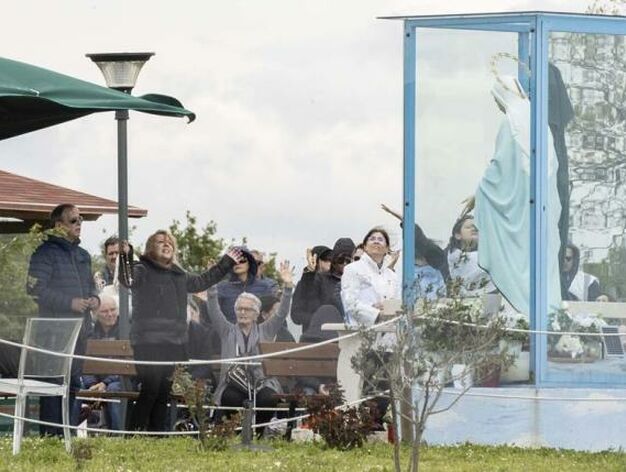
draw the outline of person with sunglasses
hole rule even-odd
[[[267,277],[258,277],[258,270],[257,261],[251,251],[241,245],[238,249],[242,255],[241,259],[230,269],[227,278],[219,282],[217,286],[218,297],[220,308],[226,317],[231,322],[236,322],[235,302],[238,296],[245,292],[253,294],[258,297],[277,294],[278,290],[278,285],[274,280]]]
[[[90,312],[98,309],[100,301],[92,274],[90,254],[79,245],[83,219],[78,208],[72,204],[65,203],[54,208],[50,216],[50,223],[53,231],[35,251],[30,260],[27,293],[33,297],[38,306],[40,316],[52,318],[69,318],[76,317],[84,319],[76,346],[76,353],[81,354],[85,352],[86,342],[91,330],[91,317]],[[61,424],[61,401],[59,397],[40,397],[40,420]],[[73,364],[71,386],[77,390],[80,386],[80,372],[82,364],[76,360]],[[39,430],[42,435],[61,435],[60,428],[41,425]],[[76,423],[78,414],[75,410],[71,422]]]
[[[352,262],[352,255],[355,249],[355,243],[349,238],[339,238],[335,243],[333,248],[327,256],[330,261],[329,271],[305,270],[294,292],[293,306],[291,315],[294,323],[302,326],[303,333],[300,342],[312,342],[308,332],[313,320],[322,317],[328,322],[344,322],[344,311],[341,299],[341,280],[346,266]],[[329,337],[334,337],[335,333],[329,332]],[[315,266],[315,260],[313,260],[313,266]]]
[[[595,301],[602,294],[598,278],[583,271],[580,264],[580,251],[578,247],[570,243],[565,246],[563,253],[563,259],[561,265],[561,282],[564,300],[579,301]]]

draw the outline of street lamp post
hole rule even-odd
[[[155,53],[149,52],[140,53],[108,53],[86,54],[87,57],[97,64],[104,76],[107,87],[130,94],[136,83],[137,78],[142,67]],[[117,126],[118,185],[118,235],[121,241],[128,241],[128,190],[127,167],[127,124],[129,117],[129,110],[116,110],[115,115]],[[120,338],[128,339],[130,330],[129,317],[129,300],[128,291],[125,287],[119,286],[119,316]]]

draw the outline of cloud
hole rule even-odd
[[[202,224],[213,218],[218,224],[219,234],[227,238],[247,236],[253,245],[302,262],[305,247],[318,243],[330,244],[341,235],[358,239],[369,227],[383,223],[391,229],[397,246],[399,239],[398,223],[377,209],[381,201],[400,209],[402,190],[402,47],[400,22],[377,20],[378,15],[443,13],[469,9],[466,2],[407,2],[403,1],[289,2],[195,1],[178,4],[164,1],[106,2],[75,0],[58,4],[28,0],[10,5],[1,35],[12,44],[9,56],[102,84],[99,70],[83,55],[88,52],[142,50],[157,52],[141,73],[135,93],[159,92],[174,95],[199,116],[196,122],[131,113],[129,124],[129,202],[149,210],[148,218],[136,222],[135,238],[143,242],[149,233],[192,210]],[[426,156],[418,168],[418,204],[420,220],[434,237],[444,240],[459,207],[458,202],[472,192],[492,149],[497,116],[488,93],[491,79],[484,63],[494,51],[514,43],[501,44],[475,36],[445,34],[440,41],[425,41],[418,46],[426,76],[421,84],[417,110],[424,122],[418,130],[418,144]],[[0,143],[4,157],[3,169],[110,198],[117,198],[115,131],[113,113],[96,115]],[[543,8],[581,9],[585,2],[492,0],[471,3],[474,11]],[[94,252],[103,238],[101,227],[109,234],[115,231],[115,217],[105,217],[85,228],[85,245]]]

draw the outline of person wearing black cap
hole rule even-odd
[[[330,270],[326,272],[312,271],[306,269],[294,293],[292,312],[292,320],[297,324],[302,325],[303,332],[301,342],[307,341],[312,342],[311,336],[318,336],[319,333],[314,335],[308,332],[313,325],[317,326],[316,334],[322,324],[312,322],[318,319],[324,319],[324,322],[344,322],[344,311],[341,299],[341,279],[344,267],[352,261],[352,255],[355,249],[355,243],[349,238],[338,238],[330,254]],[[322,338],[335,337],[336,333],[329,332]]]
[[[329,272],[331,267],[332,250],[328,247],[323,245],[319,245],[307,250],[307,266],[304,271],[318,272],[322,273]]]

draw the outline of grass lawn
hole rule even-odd
[[[345,452],[330,450],[316,444],[293,444],[280,441],[268,443],[274,449],[270,452],[228,451],[222,452],[199,452],[196,440],[185,438],[159,439],[142,439],[96,438],[79,441],[86,448],[91,450],[92,458],[81,460],[80,465],[73,456],[66,454],[60,440],[28,438],[24,440],[21,454],[15,458],[11,453],[11,437],[0,437],[0,471],[31,471],[44,472],[81,470],[86,471],[157,471],[161,472],[182,471],[295,471],[299,472],[312,471],[318,472],[345,471],[393,471],[392,447],[385,444],[372,444],[361,449]],[[584,453],[547,449],[524,449],[512,447],[490,447],[471,445],[464,445],[456,447],[423,447],[422,470],[428,471],[551,471],[576,471],[593,472],[626,471],[626,454],[621,452]]]

